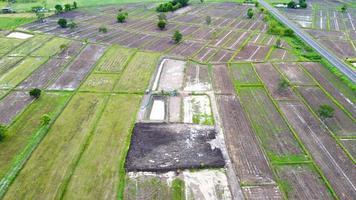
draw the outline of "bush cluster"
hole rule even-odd
[[[189,0],[175,0],[168,2],[159,4],[159,5],[156,9],[156,11],[161,12],[165,12],[174,11],[182,7],[184,7],[188,5]]]
[[[71,11],[69,10],[77,9],[77,2],[74,1],[72,5],[70,4],[65,4],[63,9],[63,6],[59,4],[55,5],[55,11],[58,15],[59,14],[65,11],[66,12]]]
[[[126,12],[119,12],[117,16],[117,20],[120,24],[121,23],[125,22],[127,17],[128,17],[128,13]]]

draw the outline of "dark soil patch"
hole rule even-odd
[[[30,104],[33,99],[28,93],[24,92],[12,92],[0,101],[0,124],[10,124],[11,122],[17,114],[21,112],[28,104]]]
[[[182,169],[187,169],[211,167],[222,167],[226,164],[221,154],[221,150],[217,148],[213,148],[209,142],[215,139],[216,132],[214,128],[209,126],[205,126],[185,124],[146,123],[137,123],[134,128],[129,152],[126,161],[126,167],[127,171],[148,171],[161,172]]]

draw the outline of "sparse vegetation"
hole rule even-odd
[[[345,13],[347,10],[347,5],[345,3],[341,8],[341,12]]]
[[[282,78],[279,80],[278,87],[278,89],[281,91],[285,91],[289,88],[290,84],[289,83],[286,79]]]
[[[71,29],[75,29],[77,26],[77,24],[72,20],[68,25],[69,28]]]
[[[46,114],[45,114],[41,116],[41,125],[44,126],[49,124],[51,120],[51,119],[50,115]]]
[[[211,18],[212,17],[208,16],[206,18],[206,24],[209,25],[211,24]]]
[[[281,39],[279,38],[277,38],[275,45],[276,48],[281,48]]]
[[[99,27],[99,32],[103,33],[107,33],[108,31],[109,30],[105,27]]]
[[[156,9],[157,12],[165,12],[174,11],[182,7],[184,7],[188,5],[189,0],[175,0],[168,2],[159,4],[159,5]]]
[[[167,18],[165,14],[163,13],[159,13],[158,16],[158,20],[162,20],[167,21]]]
[[[67,12],[71,10],[71,5],[69,4],[65,4],[64,6],[64,10]]]
[[[172,199],[175,200],[181,200],[186,198],[184,198],[185,192],[184,192],[185,190],[185,184],[183,180],[177,178],[172,181]]]
[[[334,108],[329,105],[325,104],[321,105],[320,105],[317,111],[317,112],[321,119],[324,119],[322,120],[333,117],[334,112]]]

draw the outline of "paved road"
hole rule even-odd
[[[264,6],[267,9],[276,17],[287,26],[292,29],[295,33],[324,57],[332,64],[336,67],[350,79],[355,83],[356,83],[356,73],[351,70],[347,65],[328,50],[313,39],[309,34],[304,31],[294,23],[287,19],[287,17],[282,14],[275,8],[270,5],[263,0],[258,0],[260,4]]]

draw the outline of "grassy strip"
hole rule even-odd
[[[184,181],[178,178],[177,178],[172,181],[172,188],[171,186],[172,194],[172,200],[184,200],[185,198],[185,185]]]
[[[35,19],[34,17],[4,17],[0,16],[0,30],[4,29],[5,30],[12,30],[18,27],[19,26],[30,23],[36,20]]]

